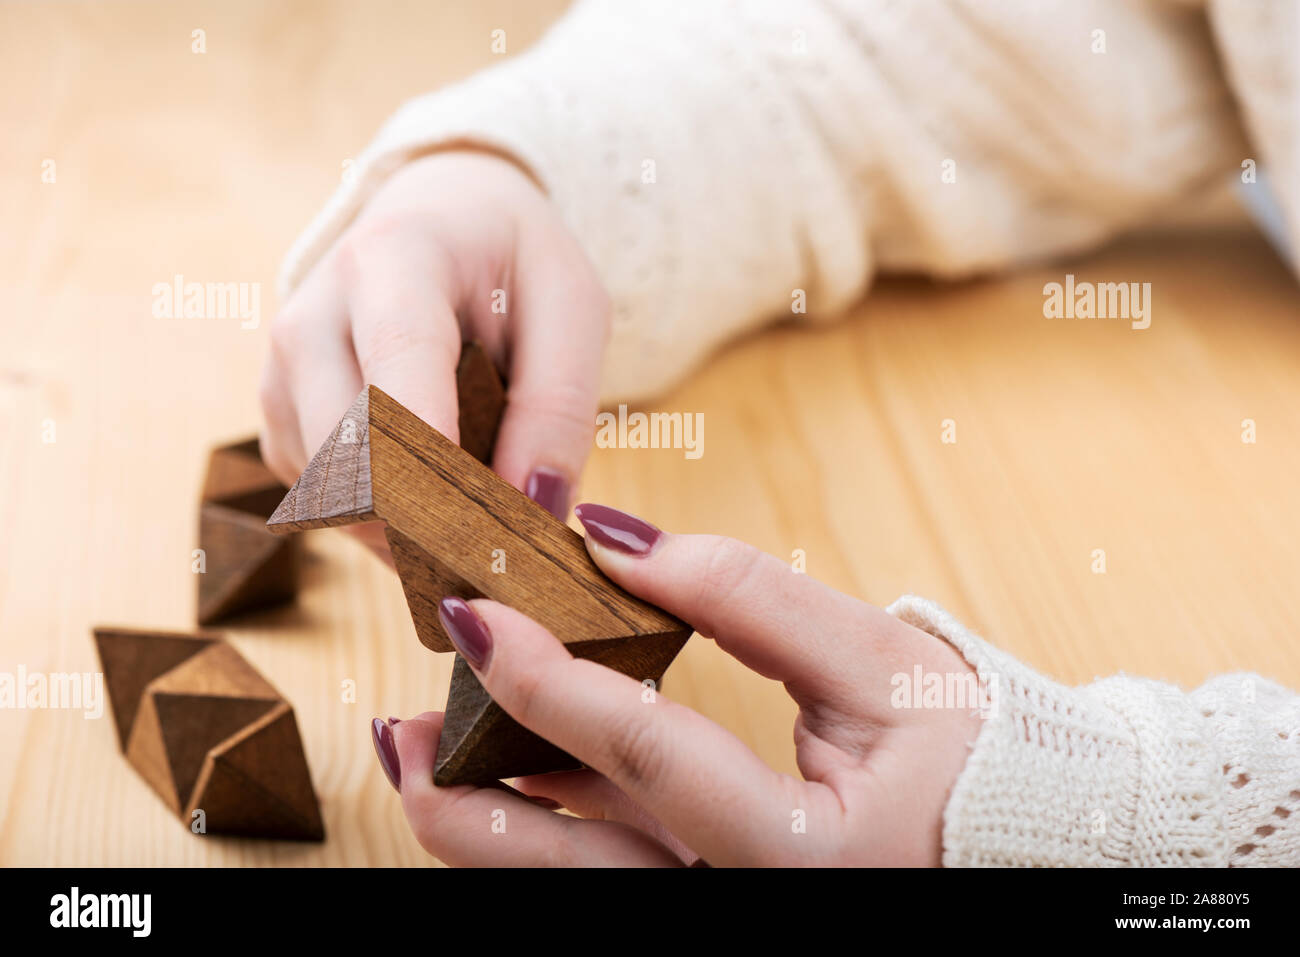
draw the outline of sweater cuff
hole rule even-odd
[[[936,603],[905,595],[887,609],[896,617],[952,644],[975,670],[989,696],[984,725],[955,784],[943,817],[943,862],[945,866],[1225,866],[1229,860],[1222,812],[1224,783],[1207,723],[1186,694],[1170,685],[1118,675],[1082,688],[1068,688],[1049,679],[974,635]]]

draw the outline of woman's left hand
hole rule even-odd
[[[971,668],[950,645],[870,605],[835,591],[744,543],[714,536],[667,534],[632,516],[602,506],[582,505],[577,510],[592,559],[616,584],[686,621],[748,667],[784,684],[800,708],[793,731],[801,779],[773,771],[728,730],[659,694],[646,695],[641,682],[589,661],[574,658],[554,636],[520,613],[492,601],[447,599],[441,609],[444,626],[490,695],[520,723],[574,755],[591,769],[518,779],[520,793],[501,788],[434,787],[431,776],[443,716],[433,711],[395,724],[374,723],[379,758],[399,786],[405,815],[423,848],[451,865],[688,865],[702,858],[712,865],[939,865],[943,809],[981,723],[970,708],[899,708],[890,704],[894,676],[921,672],[969,679]],[[556,802],[580,817],[552,812]]]

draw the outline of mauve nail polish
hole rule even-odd
[[[399,760],[391,727],[381,719],[375,717],[372,722],[372,737],[377,756],[380,764],[395,790],[400,793],[401,773]]]
[[[569,484],[566,478],[556,470],[545,467],[537,467],[528,477],[524,490],[526,495],[562,521],[567,519],[569,507]]]
[[[459,653],[478,671],[486,667],[492,651],[492,638],[486,626],[468,603],[457,597],[447,597],[440,602],[438,610],[439,618],[448,636]]]
[[[629,555],[640,557],[648,555],[663,533],[659,529],[647,522],[620,510],[598,504],[584,503],[575,507],[575,514],[589,535],[599,544]]]

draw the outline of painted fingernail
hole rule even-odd
[[[559,471],[545,467],[537,467],[528,477],[525,487],[525,494],[559,519],[563,520],[567,519],[569,508],[569,482]]]
[[[390,716],[387,723],[390,727],[400,723],[400,719]]]
[[[447,597],[440,602],[438,612],[443,628],[459,653],[477,670],[484,670],[492,652],[492,637],[482,620],[468,603],[457,597]]]
[[[589,535],[599,544],[636,557],[643,557],[651,552],[662,534],[659,529],[647,522],[625,512],[603,505],[584,503],[575,507],[575,514]]]
[[[395,790],[400,793],[401,774],[400,763],[391,727],[378,717],[372,720],[372,737],[377,756],[380,764]]]

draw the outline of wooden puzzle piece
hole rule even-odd
[[[463,348],[457,367],[458,425],[461,447],[480,462],[490,466],[497,435],[507,402],[506,389],[491,359],[478,342],[469,342]]]
[[[437,618],[438,601],[451,594],[467,599],[485,597],[510,605],[547,627],[575,656],[593,659],[634,678],[657,682],[692,632],[683,622],[619,589],[600,572],[588,556],[582,537],[485,466],[490,446],[477,442],[479,458],[453,443],[373,385],[362,392],[266,524],[275,533],[382,520],[420,641],[434,651],[454,651]],[[466,663],[457,657],[435,767],[435,783],[445,786],[581,767],[578,761],[519,725],[488,697]],[[467,408],[494,395],[489,382],[467,402],[467,390],[477,375],[458,375],[463,432]]]
[[[263,464],[256,437],[214,449],[211,455],[200,506],[199,543],[203,551],[204,571],[198,575],[198,623],[206,626],[244,612],[271,607],[292,599],[296,593],[300,542],[275,537],[266,530],[265,522],[287,490]]]
[[[301,840],[324,840],[323,822],[291,705],[220,635],[155,632],[103,627],[94,629],[94,637],[112,707],[120,748],[144,779],[185,823],[193,822],[201,810],[206,832]]]

